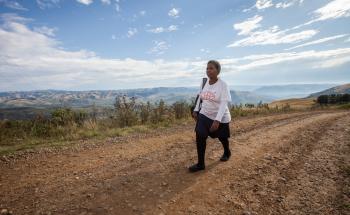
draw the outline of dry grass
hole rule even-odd
[[[277,105],[280,109],[280,107],[285,106],[289,104],[289,106],[293,109],[301,109],[310,108],[316,104],[315,99],[313,98],[302,98],[298,99],[290,99],[274,101],[268,105],[271,107],[275,107]]]

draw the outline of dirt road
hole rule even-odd
[[[263,116],[233,120],[231,127],[232,131],[230,142],[232,157],[228,162],[219,162],[223,149],[217,139],[208,139],[206,157],[207,170],[195,173],[189,173],[187,167],[196,161],[196,150],[192,124],[158,132],[126,138],[113,138],[97,147],[68,150],[52,153],[41,153],[9,159],[3,159],[0,163],[0,208],[6,208],[16,214],[155,214],[350,214],[350,112],[328,111],[324,112],[303,112]]]

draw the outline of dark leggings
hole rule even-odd
[[[205,159],[206,141],[208,137],[209,136],[204,136],[197,133],[199,132],[196,132],[196,141],[198,160],[198,164],[204,166],[205,164]],[[227,137],[225,138],[218,137],[219,140],[222,144],[224,149],[224,153],[226,154],[229,153],[229,141]]]

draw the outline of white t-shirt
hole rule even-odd
[[[204,86],[202,91],[200,85],[200,97],[202,100],[201,108],[199,113],[201,113],[213,120],[217,120],[223,123],[227,123],[231,121],[231,115],[228,107],[228,103],[231,102],[231,97],[229,89],[226,83],[218,77],[218,81],[211,85],[209,83],[209,78]],[[193,111],[199,111],[199,98]]]

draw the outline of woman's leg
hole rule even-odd
[[[219,137],[219,141],[222,143],[224,150],[223,156],[219,159],[222,161],[227,161],[231,155],[231,152],[229,148],[229,140],[226,136],[226,138]]]
[[[196,140],[197,152],[198,160],[197,164],[195,164],[189,167],[189,171],[192,172],[196,172],[200,170],[204,170],[205,168],[205,159],[206,141],[207,137],[202,135],[197,132],[196,133]]]
[[[189,169],[191,172],[195,172],[200,170],[204,170],[205,168],[205,156],[206,144],[206,140],[208,136],[208,121],[199,114],[199,116],[197,120],[196,127],[195,132],[196,130],[196,145],[197,149],[198,163],[193,165],[189,167]]]
[[[198,165],[204,167],[205,165],[205,156],[206,146],[206,142],[207,136],[200,135],[197,131],[196,136],[197,153],[198,157]]]

